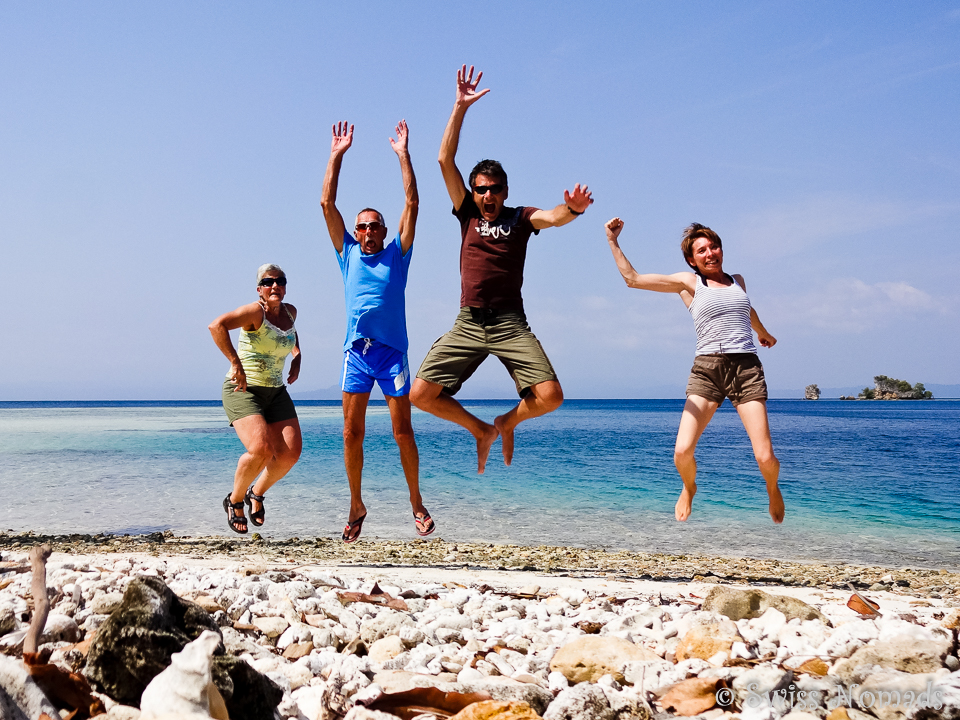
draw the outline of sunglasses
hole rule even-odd
[[[281,287],[285,287],[287,284],[287,279],[284,277],[272,278],[274,277],[264,277],[259,281],[258,285],[261,287],[271,287],[275,284]]]
[[[473,188],[473,192],[481,196],[486,195],[488,191],[496,195],[502,193],[505,187],[503,184],[493,184],[495,185],[483,186],[476,186]]]
[[[371,222],[357,223],[356,226],[356,232],[374,232],[385,226],[383,226],[381,223],[376,221]]]

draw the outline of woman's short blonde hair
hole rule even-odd
[[[282,277],[286,277],[284,272],[280,266],[268,263],[269,264],[264,264],[259,267],[257,273],[257,282],[259,283],[262,278],[269,272],[278,272]]]

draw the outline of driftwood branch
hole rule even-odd
[[[44,629],[50,608],[46,584],[46,561],[52,553],[49,545],[42,545],[31,549],[30,556],[33,575],[31,589],[34,602],[34,612],[24,642],[23,653],[36,653],[40,643],[40,639]]]

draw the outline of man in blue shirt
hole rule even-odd
[[[407,356],[408,342],[406,332],[404,295],[418,212],[418,192],[408,149],[408,128],[402,119],[396,129],[397,139],[389,142],[399,158],[405,193],[405,203],[395,238],[385,246],[387,230],[382,213],[367,207],[357,215],[354,237],[346,230],[343,218],[336,206],[337,187],[343,156],[352,144],[354,127],[344,122],[333,126],[331,153],[324,180],[321,203],[328,230],[335,249],[344,279],[347,326],[341,382],[344,418],[344,461],[351,494],[351,507],[342,539],[349,544],[359,539],[366,511],[361,495],[365,414],[374,381],[379,384],[389,408],[393,430],[409,490],[417,534],[430,535],[436,527],[423,504],[419,489],[419,457],[411,422],[410,388],[411,384]]]

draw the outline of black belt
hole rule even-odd
[[[497,320],[501,313],[500,310],[492,308],[484,308],[468,307],[471,315],[471,319],[477,324],[481,326],[496,324]]]
[[[503,308],[481,308],[466,306],[460,309],[467,309],[470,313],[472,321],[480,326],[493,325],[503,320],[506,316],[517,317],[524,321],[526,319],[523,309]]]

